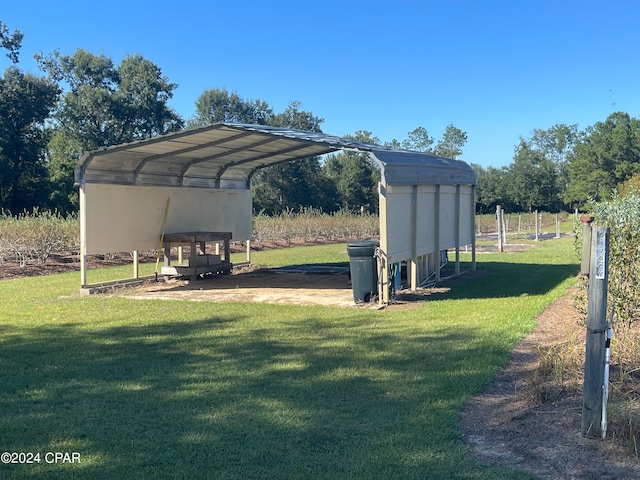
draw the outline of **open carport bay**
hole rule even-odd
[[[343,307],[351,307],[355,305],[347,268],[332,267],[323,269],[317,268],[235,270],[233,274],[209,276],[195,281],[175,279],[158,282],[151,282],[133,290],[124,291],[124,295],[136,298],[144,298],[223,302],[227,301],[301,305],[321,305]]]
[[[121,294],[130,298],[194,301],[235,302],[246,302],[291,305],[317,305],[338,307],[378,309],[379,305],[376,301],[355,304],[348,267],[336,266],[300,265],[280,268],[263,268],[245,267],[238,269],[227,275],[213,275],[194,281],[179,279],[162,280],[158,282],[150,281],[134,289],[123,289]],[[447,292],[450,288],[462,285],[487,273],[484,269],[473,271],[465,271],[462,276],[447,277],[436,286],[430,286],[412,291],[408,288],[400,289],[388,307],[397,308],[418,307],[422,301],[433,295]],[[453,273],[450,268],[444,273]]]

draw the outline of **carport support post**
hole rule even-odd
[[[387,206],[386,189],[379,181],[378,185],[379,203],[379,219],[380,241],[380,259],[381,265],[379,265],[380,278],[378,280],[378,293],[380,301],[380,304],[389,304],[389,294],[388,281],[384,280],[389,278],[389,266],[386,254],[388,251],[388,246],[387,241],[388,237],[387,222]]]
[[[418,185],[412,185],[411,208],[411,233],[410,231],[411,239],[411,249],[410,272],[410,279],[411,291],[416,291],[418,284],[418,270],[417,247],[417,225],[418,209],[417,205]]]
[[[592,229],[589,274],[588,297],[587,328],[582,413],[582,435],[601,437],[602,431],[605,360],[607,330],[607,320],[606,316],[608,276],[609,238],[609,227],[595,227]]]
[[[475,226],[475,218],[476,202],[475,195],[476,191],[475,189],[475,185],[471,185],[471,193],[470,197],[471,203],[471,210],[470,208],[471,216],[470,220],[471,224],[471,228],[472,236],[471,234],[472,246],[472,270],[475,271],[476,269],[476,249]]]
[[[139,255],[137,250],[133,250],[133,278],[138,279],[139,277]]]
[[[434,233],[435,239],[435,248],[437,261],[436,265],[435,276],[435,281],[439,282],[441,278],[441,267],[442,261],[440,237],[440,220],[441,216],[440,212],[441,208],[441,185],[436,185],[435,198],[435,229]]]
[[[503,247],[502,224],[502,210],[500,205],[496,205],[496,224],[498,240],[498,250],[499,252],[503,252]]]
[[[455,205],[455,224],[454,228],[455,240],[455,275],[460,275],[460,200],[461,186],[456,184]]]
[[[79,189],[79,200],[80,222],[80,277],[81,289],[87,285],[87,275],[86,260],[87,248],[86,244],[87,240],[86,227],[86,195],[83,184]]]

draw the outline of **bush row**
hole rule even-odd
[[[259,248],[267,243],[287,246],[297,242],[306,243],[320,241],[338,241],[359,238],[375,237],[379,235],[379,221],[377,215],[367,214],[360,215],[345,211],[328,214],[316,209],[303,209],[299,211],[288,210],[276,216],[269,216],[263,213],[254,214],[253,222],[252,243]],[[18,261],[23,267],[32,261],[44,264],[53,252],[69,252],[76,253],[79,249],[79,226],[77,216],[62,217],[59,213],[35,210],[14,216],[0,213],[0,262],[8,260]],[[535,230],[534,214],[511,214],[506,217],[511,234],[520,231],[527,232]],[[487,233],[496,231],[495,215],[478,215],[476,219],[477,233]],[[543,227],[549,227],[555,223],[555,214],[541,213]],[[567,218],[567,213],[561,214],[563,219]]]
[[[4,212],[0,215],[0,263],[9,260],[18,261],[23,268],[33,261],[44,265],[53,252],[77,252],[79,248],[79,226],[77,216],[64,217],[56,212],[34,210],[30,212],[24,212],[16,216],[9,215]]]
[[[286,211],[276,216],[270,216],[260,213],[253,217],[253,226],[252,243],[259,247],[266,242],[289,245],[295,241],[304,243],[315,242],[319,240],[334,241],[347,239],[371,237],[379,235],[379,225],[378,216],[369,214],[359,215],[344,211],[328,214],[319,210],[309,209],[304,209],[298,212],[292,211]]]
[[[35,210],[31,212],[24,212],[16,216],[12,216],[5,213],[0,214],[0,263],[7,261],[18,261],[23,268],[33,261],[44,265],[53,252],[77,253],[79,249],[79,222],[77,216],[62,217],[59,213]],[[379,234],[378,217],[370,214],[358,215],[347,212],[328,214],[315,210],[307,209],[298,212],[288,211],[273,217],[261,213],[254,216],[252,243],[258,247],[262,246],[265,242],[287,246],[294,242],[338,241],[345,239],[373,237]]]
[[[623,197],[616,195],[610,201],[590,204],[597,225],[610,226],[610,240],[608,282],[608,290],[610,299],[616,302],[616,318],[619,325],[629,326],[640,318],[640,193],[633,192]],[[613,304],[610,300],[609,305]]]

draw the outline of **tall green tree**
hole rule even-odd
[[[188,122],[188,127],[198,127],[218,122],[242,123],[266,125],[271,120],[274,115],[272,108],[266,102],[259,99],[251,100],[243,99],[235,92],[229,93],[226,88],[220,89],[212,88],[204,91],[197,99],[195,103],[196,113]]]
[[[569,157],[567,167],[569,183],[565,195],[565,200],[575,206],[584,205],[590,198],[597,201],[609,199],[616,186],[640,171],[640,121],[623,112],[614,112],[603,122],[599,122],[587,128],[581,135],[575,146],[575,153]]]
[[[539,151],[543,153],[546,158],[552,161],[561,167],[564,167],[570,155],[573,153],[576,142],[579,138],[578,125],[555,124],[548,129],[534,129],[530,142]]]
[[[371,160],[366,153],[360,153],[348,151],[343,151],[327,157],[323,166],[323,172],[336,184],[340,206],[346,210],[355,211],[363,209],[372,212],[378,212],[378,199],[377,186],[380,179],[380,170]],[[345,138],[368,143],[379,143],[379,139],[373,136],[371,132],[362,130],[353,135],[346,135]]]
[[[559,211],[562,206],[557,179],[557,171],[554,162],[546,157],[543,152],[535,148],[528,142],[521,138],[515,150],[514,161],[507,170],[506,179],[506,192],[509,199],[522,211],[544,210],[549,211]]]
[[[401,142],[402,148],[404,149],[427,153],[432,153],[432,147],[434,140],[423,126],[419,126],[407,134],[407,138]]]
[[[461,156],[463,152],[463,148],[466,144],[467,140],[467,133],[451,124],[449,124],[446,128],[441,140],[438,141],[434,150],[434,153],[439,156],[452,159],[456,159]]]
[[[53,199],[61,210],[71,210],[75,192],[71,172],[79,157],[86,151],[153,137],[183,128],[184,122],[180,117],[167,103],[177,85],[169,81],[158,66],[140,55],[128,55],[116,66],[109,56],[96,55],[79,48],[73,55],[61,55],[58,51],[47,57],[42,55],[36,56],[40,66],[51,78],[61,82],[67,87],[54,113],[55,121],[50,149],[50,176],[55,181],[54,188],[55,194]]]
[[[7,51],[6,56],[16,65],[19,61],[19,56],[21,45],[24,35],[17,29],[10,33],[7,26],[0,20],[0,45]]]
[[[509,211],[514,209],[514,204],[507,195],[507,171],[506,167],[500,168],[490,166],[485,169],[481,166],[477,164],[470,164],[478,174],[476,190],[476,197],[477,213],[484,214],[495,212],[497,205],[501,205]]]
[[[45,164],[47,136],[44,124],[49,117],[59,93],[59,88],[56,82],[21,71],[17,66],[23,35],[17,30],[10,34],[4,23],[0,22],[0,40],[3,48],[9,50],[7,55],[13,64],[6,69],[0,81],[0,209],[6,209],[14,213],[37,206],[48,207],[47,200],[48,184]]]
[[[385,142],[385,146],[392,148],[398,148],[441,156],[443,157],[455,159],[462,155],[463,149],[467,142],[467,133],[450,123],[446,128],[441,139],[433,146],[435,140],[424,127],[420,126],[407,133],[407,138],[400,142],[394,138],[389,142]]]
[[[318,156],[287,163],[276,165],[259,170],[253,180],[254,207],[259,211],[264,211],[269,214],[275,214],[288,209],[296,210],[306,207],[318,208],[328,212],[336,209],[336,185],[323,175]],[[324,120],[307,111],[300,109],[300,103],[296,101],[290,103],[284,111],[271,117],[268,122],[270,126],[314,132],[321,132],[320,127]]]

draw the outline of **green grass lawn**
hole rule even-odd
[[[0,282],[0,452],[41,452],[41,463],[26,465],[0,464],[0,478],[21,479],[65,478],[291,479],[525,479],[527,474],[490,468],[475,461],[461,440],[458,424],[460,410],[471,396],[481,391],[507,360],[512,345],[533,327],[536,314],[570,287],[578,268],[571,238],[541,242],[535,249],[519,253],[478,255],[478,267],[489,273],[415,309],[372,310],[229,303],[140,300],[104,295],[80,297],[78,273]],[[347,262],[345,244],[255,253],[254,261],[262,265]],[[80,464],[49,464],[44,461],[45,452],[80,452]]]

